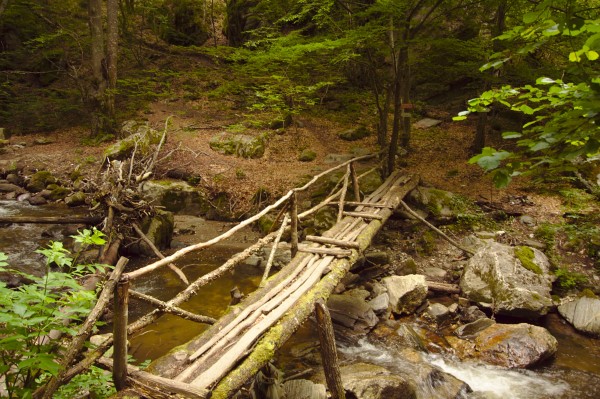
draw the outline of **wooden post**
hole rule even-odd
[[[127,370],[127,359],[128,353],[127,349],[128,339],[127,332],[128,316],[129,278],[123,277],[119,282],[115,290],[114,297],[114,316],[113,333],[114,343],[113,362],[114,366],[113,371],[113,380],[117,391],[121,391],[126,388]]]
[[[353,162],[351,163],[350,164],[350,171],[353,184],[354,196],[354,201],[359,202],[361,201],[360,195],[360,191],[359,182],[355,167],[355,163]]]
[[[329,312],[323,300],[319,299],[315,304],[315,315],[317,322],[317,327],[320,341],[321,353],[327,385],[332,399],[345,399],[345,391],[342,384],[337,355],[333,326]]]
[[[297,254],[298,250],[298,213],[297,194],[295,190],[290,197],[290,216],[291,220],[290,224],[291,232],[291,254],[292,258]]]
[[[345,198],[348,186],[349,181],[350,169],[350,165],[348,165],[346,173],[344,177],[344,181],[343,185],[342,190],[338,204],[338,212],[337,221],[338,223],[342,220],[343,216],[344,209],[345,203]]]

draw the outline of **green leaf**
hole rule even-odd
[[[505,170],[501,169],[496,171],[495,172],[492,177],[494,184],[497,188],[506,188],[512,179],[511,175]]]
[[[521,138],[522,136],[522,134],[518,132],[504,132],[503,131],[502,136],[504,139],[510,139]]]
[[[588,59],[588,60],[593,61],[598,59],[599,58],[599,54],[595,51],[592,50],[585,53]]]
[[[569,55],[569,61],[574,62],[579,62],[581,61],[581,57],[579,56],[578,52],[571,52]]]
[[[556,81],[550,78],[546,77],[541,77],[537,79],[536,80],[536,84],[540,85],[541,84],[552,84],[556,83]]]

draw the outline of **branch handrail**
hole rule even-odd
[[[226,232],[210,240],[185,247],[179,250],[173,254],[134,271],[125,274],[123,275],[132,280],[168,264],[188,253],[209,247],[227,238],[248,225],[260,219],[260,218],[289,200],[292,195],[299,192],[304,191],[314,184],[320,178],[330,173],[346,166],[352,163],[369,159],[376,157],[379,154],[375,153],[353,158],[316,175],[308,182],[300,187],[292,189],[273,204],[265,208],[254,216],[244,220]]]

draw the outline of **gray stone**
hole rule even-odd
[[[576,299],[569,299],[562,303],[558,308],[559,313],[571,324],[578,330],[590,334],[600,336],[600,299],[597,298],[581,297]]]
[[[419,186],[411,191],[408,195],[407,198],[411,205],[424,212],[438,219],[451,218],[465,213],[462,202],[458,200],[458,196],[450,192],[428,187]]]
[[[536,225],[536,223],[533,217],[528,215],[523,215],[518,218],[520,222],[528,226],[532,227]]]
[[[156,205],[162,206],[165,210],[179,214],[196,215],[204,215],[208,212],[210,205],[203,192],[200,191],[185,182],[180,181],[162,180],[144,181],[140,186],[140,190],[146,200]]]
[[[539,241],[534,240],[530,239],[526,239],[523,243],[524,245],[537,249],[541,251],[545,250],[547,247],[547,245],[546,244]]]
[[[475,231],[475,236],[481,239],[493,239],[496,237],[496,233],[495,232],[483,231],[477,231],[476,233]]]
[[[28,202],[32,205],[44,205],[48,202],[45,198],[40,195],[36,195],[29,198],[28,197]]]
[[[557,340],[544,328],[524,323],[519,324],[494,324],[484,329],[472,340],[465,340],[454,337],[445,337],[460,358],[465,359],[475,359],[498,366],[512,368],[524,368],[531,367],[553,356],[557,350]]]
[[[378,320],[370,305],[363,299],[358,296],[332,294],[328,300],[327,304],[333,321],[346,327],[351,328],[360,333],[366,333],[376,325]]]
[[[425,280],[425,276],[412,274],[404,276],[392,276],[384,278],[382,281],[388,292],[390,299],[390,304],[393,312],[397,314],[408,314],[414,312],[426,299],[428,288]]]
[[[383,367],[365,363],[356,363],[350,365],[341,367],[342,383],[347,393],[352,397],[358,399],[411,399],[416,398],[415,390],[411,383],[405,378],[401,376],[393,374]]]
[[[324,159],[325,164],[326,163],[339,163],[347,161],[353,158],[353,154],[327,154]]]
[[[476,336],[482,331],[496,323],[494,320],[484,317],[467,324],[461,326],[457,328],[454,332],[457,336],[465,339],[472,338]]]
[[[448,308],[442,304],[438,303],[433,303],[427,308],[426,313],[427,317],[435,322],[440,325],[446,322],[451,319],[451,314]]]
[[[6,177],[6,180],[10,183],[17,185],[18,185],[22,184],[23,180],[18,174],[13,173],[9,173]]]
[[[159,211],[152,217],[144,220],[141,226],[142,230],[147,237],[159,250],[164,249],[169,247],[171,242],[174,226],[174,217],[171,212],[163,211]],[[147,256],[155,256],[155,255],[151,248],[143,241],[139,241],[129,247],[129,251],[134,254],[139,254]]]
[[[418,129],[425,129],[433,127],[438,125],[443,122],[440,120],[435,119],[431,118],[424,118],[413,124],[413,128]]]
[[[15,192],[19,194],[21,193],[25,193],[27,191],[22,188],[16,185],[17,184],[7,183],[0,183],[0,192]]]
[[[486,314],[482,311],[476,306],[473,305],[463,309],[460,316],[460,320],[468,323],[473,322],[479,319],[486,318],[487,318]]]
[[[527,247],[514,248],[500,243],[489,241],[484,246],[480,247],[464,268],[460,283],[463,294],[473,301],[478,302],[481,306],[493,308],[496,312],[513,316],[529,318],[536,318],[546,314],[553,305],[551,297],[552,283],[555,278],[550,272],[550,263],[546,256],[538,250]],[[522,251],[526,255],[521,255],[516,250]]]
[[[443,269],[436,267],[428,267],[423,270],[423,274],[428,277],[430,277],[434,279],[438,279],[442,280],[446,278],[447,274],[447,271]]]
[[[387,293],[383,293],[370,300],[368,303],[376,314],[380,314],[385,313],[388,309],[390,303],[389,296]]]

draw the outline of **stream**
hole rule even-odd
[[[554,313],[545,317],[542,323],[558,341],[558,353],[553,360],[534,370],[512,370],[475,363],[461,362],[448,355],[422,353],[425,362],[467,383],[473,391],[464,397],[476,399],[543,399],[547,398],[568,399],[600,399],[600,340],[581,335]],[[45,271],[43,258],[33,251],[49,241],[66,239],[65,226],[22,224],[20,225],[0,226],[0,251],[8,254],[10,267],[39,275]],[[131,354],[139,362],[160,357],[176,346],[183,344],[206,329],[206,325],[187,321],[175,316],[167,315],[131,338]],[[236,285],[242,293],[249,293],[259,285],[262,272],[258,267],[238,266],[232,272],[204,287],[199,294],[182,307],[186,310],[217,318],[225,311],[230,301],[230,288]],[[254,239],[254,233],[248,231],[237,234],[222,245],[211,247],[201,252],[189,254],[177,262],[190,281],[220,266],[231,256],[249,245]],[[408,372],[415,366],[393,354],[385,347],[361,339],[349,344],[338,344],[342,361],[363,361],[380,365],[400,374]],[[133,289],[167,301],[183,288],[183,284],[171,270],[164,268],[134,283]],[[176,236],[173,243],[175,248],[212,238],[228,228],[227,224],[207,221],[197,218],[177,217],[176,229],[181,229],[183,223],[186,232],[195,231],[193,235]],[[25,203],[12,201],[0,201],[0,215],[37,215],[56,216],[74,213],[69,209],[49,206],[33,207]],[[279,366],[285,369],[293,369],[304,363],[289,356],[290,348],[307,344],[313,346],[317,336],[311,322],[307,322],[286,345],[286,353],[277,359],[281,362],[290,362]],[[151,309],[147,304],[132,300],[130,304],[130,316],[133,320]],[[419,387],[419,398],[443,397],[431,393],[436,387]],[[132,259],[132,267],[140,267],[148,263],[149,259]]]

